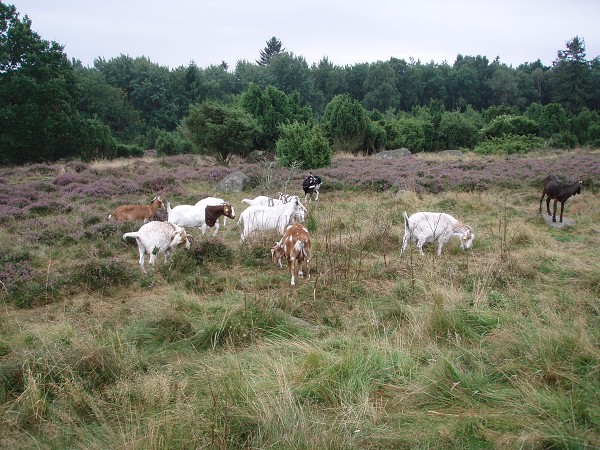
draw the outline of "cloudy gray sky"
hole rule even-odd
[[[153,62],[173,68],[195,62],[200,68],[225,61],[232,70],[238,60],[256,61],[267,40],[276,35],[287,50],[305,58],[310,66],[325,57],[339,66],[387,60],[391,57],[452,64],[458,54],[487,56],[490,61],[499,56],[501,63],[514,66],[539,59],[549,66],[568,40],[576,36],[584,39],[589,60],[600,55],[600,0],[404,0],[308,0],[296,1],[272,0],[104,0],[92,2],[85,0],[0,0],[15,5],[22,18],[26,13],[32,21],[32,27],[42,38],[62,44],[68,57],[79,59],[86,66],[92,66],[96,57],[108,59],[124,54],[134,57],[146,56]]]

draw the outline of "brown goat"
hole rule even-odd
[[[539,212],[542,213],[542,205],[545,195],[546,197],[546,207],[548,215],[552,215],[552,221],[556,222],[557,201],[561,203],[560,216],[560,222],[563,223],[563,215],[564,205],[568,198],[581,193],[582,180],[569,184],[564,184],[555,175],[550,175],[543,180],[543,189],[540,201]],[[554,198],[553,213],[550,212],[549,203]]]
[[[117,221],[122,221],[143,220],[145,224],[149,220],[151,220],[155,216],[158,209],[164,207],[161,196],[156,196],[149,205],[122,205],[116,208],[108,217],[110,219],[112,218]]]
[[[280,241],[275,243],[271,250],[273,262],[277,264],[281,267],[281,258],[286,257],[288,269],[291,274],[291,286],[295,285],[295,277],[296,271],[298,268],[298,276],[303,277],[302,262],[304,262],[306,267],[306,278],[310,279],[310,267],[311,259],[310,236],[308,230],[299,223],[287,226]]]

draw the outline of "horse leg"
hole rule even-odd
[[[547,214],[550,215],[551,215],[550,209],[549,205],[550,205],[551,198],[549,196],[546,198]]]
[[[563,221],[563,215],[564,203],[566,202],[561,202],[560,217],[560,223],[564,222]]]
[[[558,200],[554,199],[553,210],[552,221],[555,222],[556,222],[556,217],[557,201]]]

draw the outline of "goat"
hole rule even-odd
[[[305,202],[312,200],[312,194],[316,193],[315,201],[318,201],[319,195],[319,189],[322,182],[320,177],[316,175],[312,175],[310,172],[307,177],[303,182],[303,189],[305,193]]]
[[[210,205],[211,206],[218,206],[228,202],[220,198],[212,197],[207,197],[203,199],[202,199],[196,203],[196,206],[204,205],[206,206]],[[225,214],[223,217],[223,226],[226,226],[227,221],[227,217]]]
[[[568,198],[581,193],[582,180],[569,184],[564,184],[555,175],[548,175],[543,181],[543,188],[540,200],[539,212],[542,213],[542,205],[545,195],[546,197],[546,207],[548,215],[552,216],[552,221],[556,222],[557,201],[561,203],[560,216],[560,223],[563,223],[563,215],[564,205]],[[549,206],[552,199],[554,198],[553,213],[551,214]]]
[[[241,201],[250,206],[256,205],[261,206],[272,206],[279,205],[285,203],[281,199],[277,199],[270,197],[261,195],[256,197],[253,199],[248,199],[246,198]]]
[[[201,227],[203,237],[208,227],[214,226],[215,230],[212,236],[216,236],[219,228],[218,219],[221,215],[234,219],[235,215],[234,208],[230,203],[226,202],[219,205],[180,205],[171,209],[170,202],[167,202],[168,221],[175,224],[185,227]]]
[[[242,243],[254,231],[262,230],[277,229],[279,234],[283,234],[286,226],[290,224],[292,220],[303,222],[305,218],[305,214],[307,210],[297,196],[288,203],[273,206],[251,205],[241,213],[238,222],[243,228],[241,235],[241,239]]]
[[[117,221],[123,221],[142,220],[142,218],[145,223],[155,217],[158,208],[164,207],[161,196],[156,196],[149,205],[122,205],[116,208],[108,217],[109,219],[113,219]]]
[[[423,212],[417,212],[408,217],[406,212],[403,212],[405,227],[401,256],[405,251],[409,240],[413,240],[416,244],[421,254],[424,254],[422,247],[427,242],[432,243],[437,241],[438,245],[437,256],[441,255],[443,245],[447,242],[454,236],[460,238],[461,248],[466,249],[471,248],[475,235],[470,227],[459,221],[450,215],[445,213]]]
[[[147,273],[144,265],[145,253],[150,254],[149,263],[153,269],[157,253],[164,253],[166,263],[168,257],[175,248],[183,244],[187,250],[191,247],[185,229],[175,224],[165,222],[153,221],[143,225],[137,232],[129,232],[122,235],[124,240],[131,237],[136,239],[140,256],[139,264],[143,273]]]
[[[278,264],[282,268],[281,260],[285,255],[288,268],[291,274],[291,286],[295,285],[295,274],[303,278],[302,264],[304,261],[306,269],[306,278],[310,279],[311,247],[310,236],[308,230],[300,224],[294,224],[287,226],[280,241],[275,243],[271,250],[273,262]]]

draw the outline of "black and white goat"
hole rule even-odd
[[[310,172],[303,182],[303,189],[305,193],[305,202],[312,200],[312,196],[316,193],[315,201],[318,201],[319,195],[319,191],[322,181],[318,175],[314,175]]]

